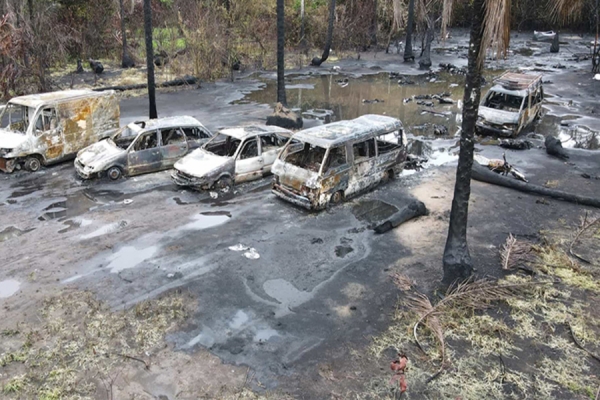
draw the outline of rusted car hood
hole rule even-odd
[[[27,135],[20,133],[15,133],[4,129],[0,129],[0,148],[5,149],[13,149],[18,147],[22,144],[27,141]]]
[[[487,122],[499,125],[510,124],[518,124],[519,118],[519,113],[489,108],[484,106],[480,106],[478,116],[484,118],[486,122]]]
[[[314,189],[317,188],[318,173],[301,168],[277,159],[273,165],[271,170],[274,175],[278,176],[281,183],[296,190],[301,191],[304,186]]]
[[[91,167],[98,167],[112,160],[117,156],[127,152],[112,144],[107,140],[103,140],[84,149],[79,152],[77,158],[83,165]]]
[[[188,175],[200,178],[207,177],[216,172],[229,168],[233,171],[235,167],[235,162],[233,158],[229,157],[218,156],[203,149],[197,149],[185,157],[175,163],[174,168]]]

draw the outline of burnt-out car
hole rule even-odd
[[[484,98],[479,108],[478,119],[476,126],[478,134],[491,134],[503,137],[516,137],[526,128],[532,125],[536,119],[541,117],[544,94],[542,84],[542,76],[507,72],[500,76]]]
[[[227,191],[235,184],[260,178],[271,173],[271,168],[280,151],[292,135],[291,131],[275,126],[262,126],[253,125],[223,129],[201,148],[196,150],[176,163],[171,177],[177,185],[189,187],[199,190],[213,189]]]
[[[212,137],[212,133],[193,117],[185,116],[177,116],[139,122],[130,123],[110,138],[99,142],[79,152],[75,161],[75,168],[79,176],[84,179],[100,177],[106,174],[111,180],[116,180],[124,176],[130,176],[159,171],[171,168],[181,158],[193,150],[198,148]]]
[[[273,193],[284,200],[310,210],[318,210],[326,208],[330,204],[336,204],[372,188],[399,175],[403,170],[407,155],[406,148],[406,138],[401,121],[395,118],[381,115],[364,115],[353,120],[341,121],[307,129],[296,133],[275,162],[273,166],[274,181]]]

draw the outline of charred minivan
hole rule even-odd
[[[406,148],[406,138],[401,121],[391,117],[379,115],[365,115],[353,120],[341,121],[304,130],[295,134],[273,165],[272,171],[275,176],[273,186],[273,193],[282,199],[310,210],[319,210],[365,191],[398,175],[402,170],[407,157]]]
[[[478,119],[476,127],[479,134],[492,134],[504,137],[516,137],[527,127],[531,125],[541,115],[543,98],[542,75],[534,75],[506,72],[497,79],[494,86],[490,89],[479,108]]]
[[[78,175],[83,179],[107,176],[112,180],[117,180],[124,176],[130,176],[159,171],[172,168],[175,163],[191,151],[198,148],[212,137],[212,133],[193,117],[187,116],[176,116],[131,123],[121,129],[110,138],[103,140],[84,149],[79,152],[75,161],[75,168]]]
[[[11,99],[0,114],[1,127],[0,132],[0,170],[10,173],[17,169],[25,168],[30,171],[37,171],[43,165],[47,165],[74,158],[78,151],[115,133],[119,127],[120,112],[119,103],[114,91],[96,92],[89,90],[68,90],[64,91],[23,96]]]

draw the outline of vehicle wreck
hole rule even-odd
[[[175,163],[191,151],[198,148],[213,136],[211,132],[193,117],[185,116],[179,116],[132,123],[122,128],[110,138],[101,141],[90,146],[79,152],[75,161],[75,168],[78,175],[83,179],[89,179],[106,175],[112,180],[116,180],[124,176],[130,176],[159,171],[172,168]]]
[[[515,137],[534,122],[537,118],[541,116],[544,94],[542,86],[542,75],[534,75],[506,72],[497,79],[494,86],[490,89],[479,107],[478,121],[476,126],[479,134],[489,133],[504,137]]]
[[[337,204],[348,198],[370,189],[397,176],[402,170],[407,157],[406,146],[406,138],[401,121],[395,118],[379,115],[365,115],[353,120],[337,122],[304,130],[296,133],[286,146],[273,166],[274,180],[273,193],[284,200],[310,210],[318,210],[326,208],[330,204]]]
[[[120,111],[119,104],[114,91],[96,92],[89,90],[69,90],[64,91],[23,96],[11,99],[1,113],[0,118],[2,125],[0,129],[0,170],[9,173],[22,168],[33,172],[39,170],[42,165],[48,165],[74,158],[78,151],[113,134],[119,127]]]
[[[254,180],[270,174],[272,165],[283,147],[292,136],[292,132],[286,129],[275,126],[262,126],[253,125],[229,128],[220,130],[216,135],[203,146],[177,162],[174,166],[175,170],[172,174],[173,181],[178,185],[200,190],[206,190],[213,189],[223,191],[229,191],[234,184]]]

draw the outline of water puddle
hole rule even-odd
[[[11,279],[7,279],[9,280],[0,281],[0,298],[7,298],[15,294],[19,289],[21,284],[19,281]]]
[[[199,230],[206,229],[221,225],[225,223],[230,220],[231,216],[230,212],[224,211],[218,211],[216,212],[204,212],[197,215],[193,217],[193,221],[177,229],[178,230],[186,231],[191,230]]]
[[[159,246],[152,246],[140,249],[138,249],[132,246],[124,246],[119,250],[108,258],[109,264],[105,267],[112,273],[118,273],[124,270],[134,268],[143,262],[153,257],[158,252]]]
[[[91,225],[94,221],[82,218],[72,218],[74,219],[70,219],[63,222],[63,225],[66,225],[67,227],[63,229],[58,231],[59,234],[61,234],[72,231],[73,230]]]
[[[301,111],[304,117],[325,122],[356,118],[365,114],[383,114],[399,118],[410,131],[412,126],[422,126],[427,123],[445,125],[452,136],[456,132],[459,125],[455,116],[460,110],[460,101],[463,97],[464,76],[441,73],[431,76],[426,75],[406,77],[383,73],[357,78],[341,75],[305,76],[292,76],[286,90],[288,105]],[[245,98],[254,102],[268,104],[276,97],[276,81],[267,80],[264,89],[248,93]],[[443,93],[450,96],[443,96],[453,99],[455,104],[442,104],[430,96]],[[503,71],[488,71],[487,82],[492,82],[493,78]],[[433,127],[422,134],[433,137]],[[296,84],[300,79],[303,84]],[[434,103],[432,108],[429,103]],[[402,80],[403,84],[397,82]]]
[[[124,220],[105,225],[92,232],[88,234],[82,235],[80,237],[82,240],[94,238],[105,235],[109,233],[113,233],[123,229],[128,225],[128,222]]]
[[[31,231],[35,229],[22,230],[14,226],[9,226],[0,232],[0,242],[2,242],[18,237],[22,236],[22,235]]]
[[[72,218],[82,215],[102,205],[113,204],[126,200],[126,195],[122,192],[111,190],[99,190],[92,188],[86,188],[75,193],[68,195],[64,198],[51,204],[42,210],[42,213],[37,220],[44,221]]]
[[[276,314],[276,317],[285,315],[291,312],[293,308],[305,303],[314,297],[314,293],[312,292],[300,291],[291,283],[283,279],[266,280],[263,285],[263,289],[266,294],[280,303],[279,310]]]

